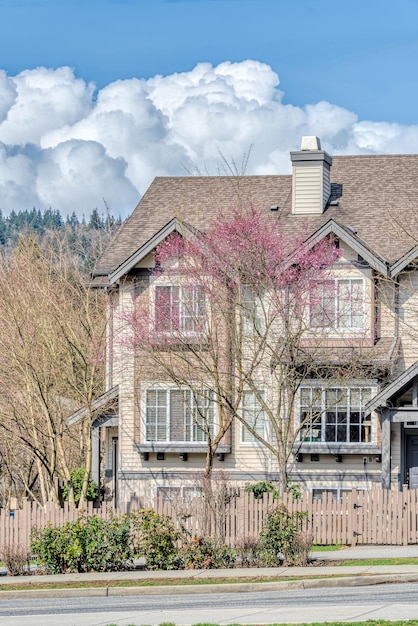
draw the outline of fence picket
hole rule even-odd
[[[331,494],[324,492],[322,499],[313,499],[312,494],[305,491],[297,502],[287,493],[283,498],[283,503],[289,512],[307,511],[307,519],[304,527],[313,538],[314,543],[322,545],[339,543],[344,544],[381,544],[404,545],[418,543],[418,491],[405,488],[400,492],[382,490],[360,491],[354,490],[343,494],[339,500],[333,500]],[[81,511],[65,502],[62,508],[53,503],[48,503],[43,507],[24,499],[20,508],[13,511],[0,510],[0,546],[19,544],[29,547],[32,527],[43,528],[48,524],[59,525],[76,520]],[[270,492],[262,499],[256,500],[253,494],[242,491],[240,495],[232,496],[226,505],[224,525],[225,543],[233,546],[240,537],[258,537],[267,514],[278,505]],[[209,534],[214,533],[219,524],[219,519],[215,519],[215,511],[206,511],[207,519],[202,519],[204,508],[198,496],[185,503],[168,501],[164,496],[155,497],[153,509],[158,513],[171,516],[177,528],[185,528],[191,536],[201,535],[204,530]],[[86,516],[96,515],[108,521],[114,514],[121,514],[133,507],[128,505],[116,511],[110,503],[102,503],[101,508],[94,508],[92,503],[88,503],[83,510]]]

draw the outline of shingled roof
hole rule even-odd
[[[418,199],[418,155],[357,156],[333,156],[331,171],[331,201],[338,201],[338,205],[328,204],[323,214],[313,216],[291,215],[292,181],[291,175],[245,176],[223,176],[159,177],[154,180],[131,215],[121,227],[100,260],[94,273],[94,283],[108,285],[108,275],[113,272],[171,220],[177,218],[203,231],[219,210],[227,211],[239,206],[252,204],[264,210],[275,225],[295,235],[307,232],[313,234],[331,219],[341,226],[355,231],[359,239],[381,258],[392,265],[416,246],[418,237],[417,221]],[[270,211],[271,205],[279,205],[279,211]]]

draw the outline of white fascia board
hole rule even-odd
[[[92,411],[97,411],[106,406],[110,402],[114,400],[119,398],[119,386],[117,385],[110,389],[94,400],[91,406]],[[86,412],[86,407],[83,407],[68,417],[68,424],[71,426],[78,422],[85,416]]]
[[[363,242],[355,235],[349,231],[346,227],[340,226],[338,223],[331,219],[309,238],[304,243],[309,249],[325,237],[332,233],[340,239],[361,256],[371,267],[385,276],[387,276],[389,263],[379,255],[375,253]]]
[[[381,406],[385,406],[385,403],[396,393],[408,384],[418,373],[418,361],[411,366],[392,382],[370,400],[364,408],[364,412],[366,415],[371,413]]]
[[[417,260],[418,256],[418,246],[415,246],[397,261],[390,266],[390,277],[394,278],[404,269],[411,263]]]
[[[174,218],[156,233],[142,246],[123,262],[116,270],[109,274],[109,283],[112,284],[116,282],[126,274],[138,263],[150,253],[166,238],[172,233],[177,231],[180,234],[184,234],[185,232],[191,235],[196,233],[192,228],[179,222],[177,218]]]

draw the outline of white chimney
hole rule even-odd
[[[292,170],[292,214],[298,215],[305,214],[322,214],[330,196],[331,189],[330,178],[330,168],[332,164],[332,159],[330,155],[321,149],[319,137],[313,136],[304,136],[301,142],[301,150],[297,152],[291,152]]]

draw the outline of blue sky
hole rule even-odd
[[[0,0],[0,65],[4,82],[0,82],[0,207],[4,212],[31,203],[43,208],[51,203],[64,212],[70,210],[66,195],[72,191],[78,213],[100,203],[100,193],[108,193],[123,214],[156,174],[177,174],[194,164],[202,169],[214,167],[215,152],[227,150],[226,157],[236,158],[254,143],[253,172],[283,170],[285,152],[299,144],[301,131],[320,135],[326,148],[335,152],[416,152],[418,81],[418,0],[352,0],[346,2],[315,0]],[[77,159],[95,182],[92,192],[74,190],[72,174]],[[272,115],[270,130],[250,121],[250,130],[244,130],[254,110],[248,88],[254,95],[260,118]],[[217,92],[217,133],[211,136],[213,90]],[[125,145],[106,135],[104,128],[113,123]],[[277,151],[263,136],[273,128],[277,135]],[[107,174],[108,185],[93,168],[96,161]],[[55,194],[48,190],[44,176],[55,179]],[[128,140],[128,136],[136,137],[139,158]],[[196,136],[186,124],[185,118],[195,122]],[[224,63],[230,62],[234,69],[232,79]],[[127,118],[136,120],[133,128],[127,129]],[[210,123],[206,133],[197,126]],[[164,144],[170,146],[169,155],[162,149]],[[206,71],[195,73],[201,63]],[[106,103],[101,108],[96,105],[102,98]],[[196,107],[185,110],[192,100]],[[233,136],[237,151],[233,155]],[[62,68],[71,68],[64,76]]]

